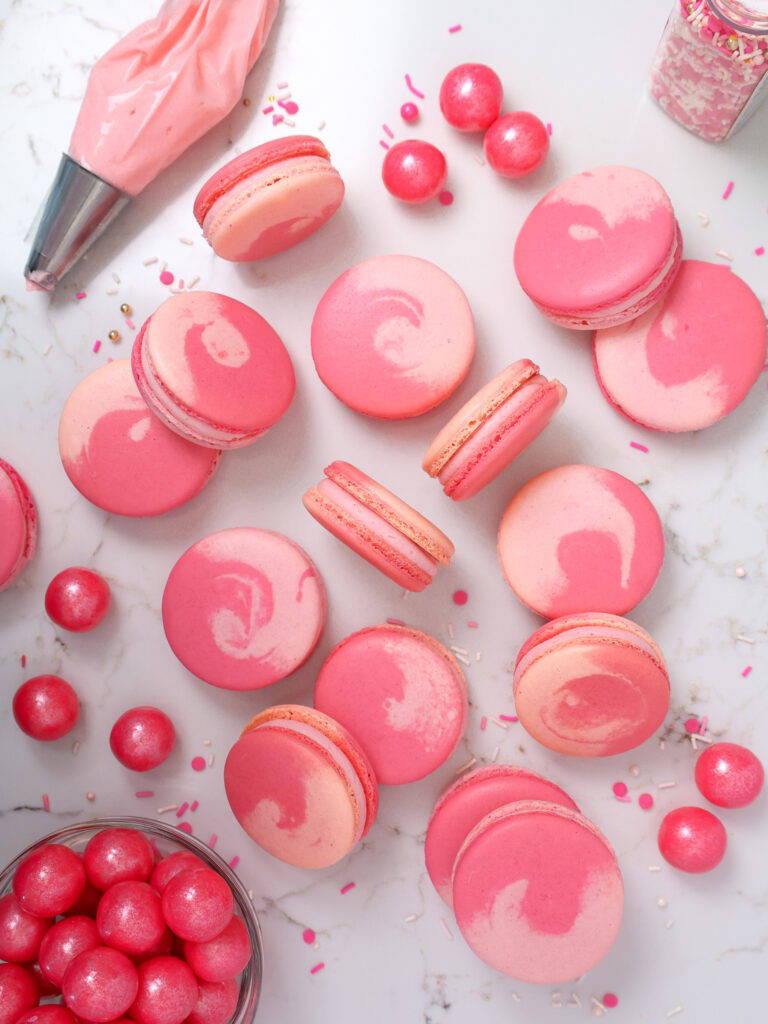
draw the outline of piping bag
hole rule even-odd
[[[139,25],[106,53],[92,68],[67,155],[63,156],[42,212],[24,273],[28,289],[52,291],[58,281],[129,202],[167,166],[233,109],[242,94],[245,80],[263,47],[278,8],[279,0],[166,0],[156,18]]]

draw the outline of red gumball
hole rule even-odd
[[[13,963],[0,964],[0,1024],[15,1024],[19,1017],[26,1011],[38,1006],[39,1000],[39,991],[37,983],[31,973],[20,965]]]
[[[159,709],[149,706],[141,706],[129,710],[119,717],[110,733],[110,746],[113,753],[120,763],[132,770],[141,772],[151,770],[163,763],[171,753],[175,744],[175,730],[171,719]]]
[[[68,911],[81,895],[86,883],[86,871],[82,859],[68,847],[58,844],[46,844],[28,854],[16,870],[12,884],[14,892],[24,910],[39,917],[54,917]]]
[[[162,897],[162,910],[168,926],[180,938],[194,942],[207,942],[220,934],[231,920],[234,910],[234,899],[229,885],[218,873],[208,868],[196,869],[186,869],[174,877],[165,888]]]
[[[150,878],[150,885],[161,895],[173,877],[188,868],[202,868],[206,866],[201,859],[189,851],[181,850],[172,853],[163,858],[155,867]]]
[[[48,615],[55,624],[72,632],[85,632],[94,628],[104,619],[110,606],[111,594],[109,586],[105,579],[95,571],[82,567],[73,567],[64,570],[54,577],[47,589],[45,597],[45,608]]]
[[[63,919],[52,926],[42,939],[38,954],[38,961],[42,972],[46,979],[59,990],[61,986],[66,968],[79,954],[102,944],[95,921],[91,917],[76,915]]]
[[[12,892],[0,897],[0,960],[16,963],[25,963],[35,960],[43,937],[53,923],[53,919],[35,916],[24,910],[15,894]]]
[[[160,895],[145,881],[124,881],[111,886],[103,895],[97,910],[96,923],[102,942],[129,955],[145,954],[160,942],[166,930],[166,924],[162,912]]]
[[[528,175],[539,167],[545,161],[549,148],[549,136],[545,126],[535,115],[521,111],[503,115],[494,122],[484,136],[483,145],[486,158],[493,169],[502,176],[510,178],[518,178]]]
[[[447,177],[447,167],[445,158],[441,151],[431,144],[418,140],[406,140],[393,146],[387,151],[382,167],[382,179],[385,186],[392,195],[404,202],[412,204],[424,203],[438,196],[444,187]]]
[[[198,998],[198,983],[192,971],[184,961],[172,956],[159,956],[145,962],[138,967],[139,982],[137,995],[130,1011],[132,1019],[139,1024],[180,1024],[185,1021],[194,1008]]]
[[[184,942],[184,957],[198,978],[211,982],[221,982],[237,977],[250,960],[252,953],[250,940],[246,926],[239,917],[234,916],[220,934],[207,942]]]
[[[717,817],[707,810],[697,807],[682,807],[669,812],[662,821],[658,833],[658,847],[663,857],[674,867],[690,873],[701,873],[709,871],[716,867],[724,857],[727,841],[725,829]]]
[[[756,799],[762,788],[764,780],[764,770],[762,764],[755,754],[746,748],[737,744],[722,742],[711,745],[700,754],[695,767],[695,779],[697,787],[706,799],[720,807],[735,808],[746,806]]]
[[[102,891],[121,881],[148,881],[154,867],[154,852],[147,838],[139,830],[122,828],[108,828],[99,832],[90,839],[84,851],[84,862],[89,880],[94,887]]]
[[[228,1024],[236,1009],[239,993],[239,984],[233,979],[228,981],[214,983],[202,981],[198,981],[199,994],[197,1003],[187,1019],[187,1024]]]
[[[500,79],[492,69],[482,64],[466,63],[453,68],[445,77],[441,86],[439,98],[440,108],[449,124],[461,131],[471,132],[486,131],[499,115],[503,98],[503,88]]]
[[[16,692],[13,699],[13,715],[20,729],[28,735],[37,740],[46,742],[56,740],[69,733],[78,721],[80,708],[76,693],[69,683],[56,675],[40,675],[32,678],[23,683]]]
[[[137,970],[126,955],[118,950],[104,945],[81,953],[68,965],[63,978],[62,990],[66,1004],[74,1014],[97,1024],[115,1020],[130,1008],[136,997],[139,982]]]
[[[61,1005],[49,1004],[43,1006],[39,1006],[29,1010],[17,1019],[13,1024],[80,1024],[75,1015],[67,1008]]]

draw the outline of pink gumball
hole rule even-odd
[[[50,1004],[36,1007],[25,1012],[13,1024],[80,1024],[75,1015],[67,1008],[60,1005]]]
[[[208,868],[184,870],[174,877],[166,887],[162,896],[162,909],[167,924],[178,937],[193,942],[207,942],[221,933],[232,918],[234,910],[234,899],[228,883],[216,872]]]
[[[166,929],[166,923],[162,913],[160,895],[145,881],[125,881],[117,883],[106,890],[98,906],[96,923],[102,942],[106,945],[116,948],[129,955],[139,955],[147,952],[160,942]]]
[[[70,963],[81,953],[102,945],[95,921],[90,917],[76,915],[63,919],[52,926],[44,936],[39,948],[38,957],[39,966],[46,979],[57,988],[61,987],[65,972]]]
[[[64,974],[62,990],[66,1004],[75,1014],[97,1024],[115,1020],[132,1006],[138,990],[138,974],[136,968],[125,954],[116,949],[104,946],[82,952],[70,962]]]
[[[400,109],[401,118],[408,123],[414,122],[418,117],[419,111],[415,103],[409,101],[404,103]]]
[[[233,916],[229,923],[220,934],[207,942],[184,942],[184,956],[197,977],[210,982],[219,982],[236,978],[250,961],[252,953],[250,940],[246,926],[239,917]]]
[[[239,995],[239,984],[233,979],[227,981],[217,982],[198,981],[199,994],[197,1003],[187,1019],[187,1024],[228,1024],[234,1014]]]
[[[78,721],[80,708],[76,693],[69,683],[55,675],[41,675],[28,680],[19,687],[13,698],[13,715],[20,729],[34,739],[46,742],[56,740],[69,733]]]
[[[700,754],[695,767],[695,781],[702,795],[708,800],[718,806],[728,808],[737,808],[746,806],[755,800],[761,791],[764,780],[764,770],[762,764],[755,754],[746,748],[737,744],[722,742],[711,745]]]
[[[510,178],[518,178],[528,175],[539,167],[545,161],[549,148],[549,136],[545,126],[535,115],[522,111],[503,115],[491,125],[484,137],[483,145],[486,158],[491,167],[502,176]]]
[[[90,839],[84,851],[84,862],[89,881],[102,892],[119,881],[148,881],[154,867],[154,854],[151,844],[139,830],[122,828],[109,828],[99,832]]]
[[[86,883],[86,871],[82,859],[68,847],[58,844],[47,844],[31,852],[18,867],[13,878],[13,890],[24,910],[40,917],[54,917],[68,911],[81,895]]]
[[[663,857],[674,867],[690,873],[703,873],[711,870],[719,864],[725,853],[727,838],[723,824],[710,812],[700,807],[682,807],[669,812],[662,821],[658,833],[658,847]]]
[[[32,961],[36,958],[43,937],[53,923],[53,919],[36,916],[25,911],[13,892],[0,897],[0,959],[14,963],[24,963]]]
[[[392,195],[404,202],[412,204],[424,203],[438,196],[446,183],[447,175],[447,167],[444,155],[434,145],[418,140],[406,140],[392,146],[386,153],[382,167],[382,179],[385,186]]]
[[[485,131],[499,116],[503,98],[503,89],[501,81],[491,68],[482,64],[466,63],[453,68],[445,77],[441,86],[439,100],[441,111],[449,124],[461,131],[472,132]]]
[[[203,861],[193,853],[185,850],[180,850],[172,853],[163,858],[154,869],[149,883],[161,896],[171,879],[184,870],[189,868],[198,869],[205,867]]]
[[[62,571],[52,580],[47,589],[45,597],[45,608],[48,615],[55,624],[71,632],[84,632],[93,629],[104,619],[110,606],[111,594],[108,583],[98,572],[82,567],[72,567]]]
[[[111,730],[110,739],[110,746],[114,755],[125,767],[138,772],[148,771],[162,764],[172,752],[175,742],[175,730],[171,719],[163,711],[151,706],[140,706],[127,711],[120,716]]]
[[[142,963],[138,969],[139,984],[137,994],[130,1011],[132,1019],[139,1024],[181,1024],[193,1010],[198,998],[198,983],[192,971],[184,961],[172,956],[160,956]]]
[[[13,963],[0,964],[0,1024],[16,1024],[17,1019],[26,1011],[38,1006],[39,1000],[39,991],[37,983],[31,973],[20,965]]]

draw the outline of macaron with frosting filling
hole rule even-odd
[[[579,330],[603,329],[634,319],[659,300],[671,286],[679,268],[682,251],[681,235],[669,197],[657,180],[641,170],[622,166],[605,166],[582,172],[560,183],[539,201],[523,223],[514,246],[514,267],[522,289],[546,317],[558,325]]]
[[[280,337],[264,318],[244,303],[217,293],[196,291],[179,293],[168,298],[144,324],[133,345],[131,364],[138,388],[150,409],[168,428],[195,444],[218,449],[239,448],[253,443],[282,417],[290,405],[296,385],[291,359]]]
[[[20,574],[35,552],[37,537],[37,512],[34,500],[29,489],[20,474],[8,463],[0,458],[0,591],[9,586]]]
[[[418,593],[430,584],[440,564],[448,565],[455,548],[446,535],[425,518],[387,489],[348,463],[337,460],[325,468],[325,478],[303,495],[303,502],[310,514],[337,538],[403,588]]]
[[[513,680],[515,707],[521,723],[529,734],[549,749],[571,756],[600,757],[623,753],[647,740],[660,726],[669,710],[670,686],[665,660],[655,640],[635,622],[600,612],[556,618],[533,633],[521,648],[516,661]]]
[[[230,261],[243,262],[261,259],[283,251],[306,239],[328,221],[340,206],[344,195],[344,185],[340,174],[331,163],[329,152],[320,140],[314,137],[299,135],[270,140],[234,158],[212,175],[199,191],[194,204],[194,215],[206,239],[218,256]]]
[[[458,502],[474,496],[501,473],[548,425],[565,400],[567,389],[557,380],[547,380],[532,361],[522,358],[504,369],[475,394],[450,420],[435,438],[423,458],[422,466],[429,476],[438,478],[446,495]]]
[[[363,749],[344,727],[320,711],[297,705],[278,705],[263,710],[250,721],[227,755],[224,771],[225,792],[233,813],[247,834],[268,853],[285,862],[304,869],[329,867],[345,857],[369,831],[378,811],[378,789],[375,774]]]

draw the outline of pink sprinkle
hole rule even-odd
[[[387,624],[405,627],[406,624],[403,620],[394,618],[387,618],[386,621]]]
[[[127,327],[131,330],[135,330],[135,325],[133,321],[129,318],[126,318],[125,321]]]
[[[724,200],[729,197],[733,189],[734,185],[733,181],[730,181],[727,185],[722,196]]]
[[[212,834],[208,844],[209,848],[213,849],[214,848],[218,838],[217,834],[213,833],[215,834]]]
[[[612,789],[614,794],[618,798],[622,798],[626,796],[628,791],[626,784],[620,781],[616,781],[613,785]]]
[[[93,352],[97,354],[102,344],[101,340],[96,340],[93,347]]]
[[[453,593],[453,600],[456,605],[463,605],[467,603],[468,599],[468,595],[466,591],[462,590],[458,590]]]
[[[314,975],[321,970],[324,969],[325,965],[322,961],[310,969],[310,974]]]
[[[548,135],[552,136],[552,127],[551,123],[546,123],[546,128]]]
[[[134,795],[138,798],[146,798],[155,796],[153,791],[137,791]]]
[[[707,726],[708,720],[707,716],[704,716],[701,721],[699,729],[699,734],[704,734]]]
[[[206,763],[204,758],[200,756],[195,756],[191,762],[191,766],[194,771],[201,771],[205,769]]]
[[[179,830],[188,834],[192,834],[192,826],[188,821],[184,821],[177,826],[178,830]]]
[[[179,818],[183,816],[189,806],[188,802],[184,801],[175,814]]]
[[[470,621],[468,622],[467,623],[467,627],[470,628],[478,628],[478,623],[475,621]]]
[[[159,278],[160,282],[164,285],[170,286],[175,280],[174,276],[169,270],[165,270],[160,273]]]
[[[607,1008],[615,1008],[618,1004],[619,1001],[616,995],[612,993],[607,993],[603,996],[602,1001],[603,1005]]]
[[[89,791],[88,793],[87,791],[86,798],[90,801],[96,800],[95,799],[95,794],[93,791]]]
[[[236,868],[238,864],[240,859],[238,855],[237,855],[233,857],[233,859],[229,862],[229,866],[232,870]]]
[[[424,94],[415,88],[412,82],[409,74],[405,74],[405,82],[407,87],[413,94],[422,99],[425,98]]]
[[[340,893],[343,895],[355,887],[355,882],[349,882],[345,886],[341,888]]]
[[[394,134],[391,130],[386,123],[382,124],[382,129],[389,138],[394,138]]]
[[[194,800],[190,807],[190,811],[193,812],[198,808],[199,804],[197,800]]]
[[[640,808],[644,810],[648,810],[652,808],[654,803],[653,798],[650,793],[644,793],[639,796],[638,801]]]
[[[650,450],[644,445],[633,441],[630,442],[630,446],[642,452],[646,453]]]
[[[483,716],[481,720],[480,726],[481,730],[486,730],[487,720],[486,716]]]
[[[441,205],[448,206],[452,204],[454,200],[453,194],[448,190],[444,190],[439,194],[438,199]]]
[[[510,716],[502,714],[498,716],[501,721],[515,722],[519,721],[518,716]]]
[[[274,106],[270,104],[261,110],[263,115],[267,115],[273,112],[274,110]]]
[[[756,256],[757,255],[763,255],[765,252],[765,247],[761,246],[754,250]]]
[[[686,719],[685,726],[687,733],[695,733],[699,732],[700,726],[699,720],[694,717]]]
[[[306,944],[314,944],[316,937],[316,933],[312,929],[308,928],[303,931],[302,936],[303,939]]]
[[[277,125],[284,120],[284,115],[276,113],[272,115],[272,122],[273,126]]]
[[[299,110],[298,104],[291,100],[282,101],[278,100],[278,106],[285,110],[287,114],[291,115],[295,115]]]
[[[747,666],[741,673],[742,677],[746,678],[752,671],[752,666]]]
[[[379,144],[385,149],[387,150],[390,148],[388,143],[387,142],[383,140],[379,140]]]
[[[47,794],[43,794],[42,799],[43,807],[45,811],[50,811],[50,805],[49,798]]]
[[[460,31],[463,27],[459,24],[452,26],[448,29],[449,33],[454,33]]]
[[[24,668],[26,667],[26,655],[22,653],[21,660],[21,667]]]
[[[86,298],[86,293],[84,292],[80,292],[76,294],[76,299],[80,300]]]

